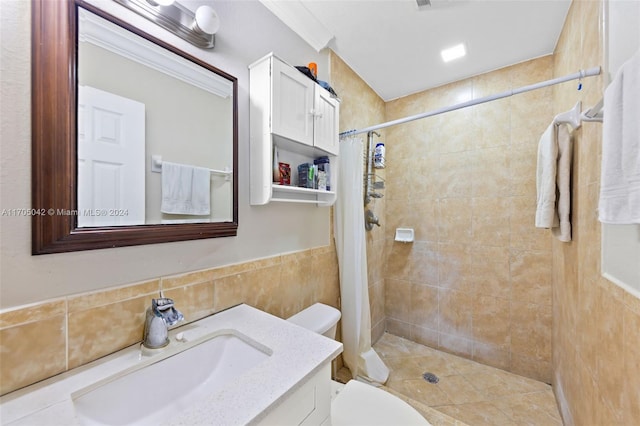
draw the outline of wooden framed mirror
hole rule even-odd
[[[145,33],[81,0],[33,0],[32,7],[32,254],[43,254],[232,236],[237,235],[238,219],[238,152],[237,79],[205,62]],[[197,223],[181,216],[176,220],[154,219],[150,221],[117,223],[88,222],[80,227],[78,218],[85,210],[79,209],[79,183],[78,137],[79,115],[78,111],[79,17],[80,13],[89,13],[164,50],[167,54],[226,81],[229,87],[228,141],[230,179],[226,178],[229,195],[228,217],[218,220],[207,220]],[[151,179],[158,188],[161,174],[150,177],[151,156],[159,152],[149,152],[148,145],[144,157],[147,187]],[[165,162],[174,160],[164,157]],[[181,151],[190,151],[182,146]],[[119,206],[113,206],[115,212]],[[101,210],[106,215],[112,214]]]

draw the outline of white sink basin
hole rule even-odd
[[[222,389],[236,378],[244,374],[250,374],[249,370],[269,357],[272,353],[269,349],[236,332],[226,331],[201,338],[192,342],[174,344],[180,346],[177,353],[170,346],[164,353],[142,360],[140,364],[79,390],[71,395],[78,419],[83,424],[104,425],[156,425],[176,416],[204,397]]]

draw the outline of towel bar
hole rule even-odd
[[[603,98],[592,107],[582,113],[581,117],[582,121],[591,122],[602,122],[603,120],[604,112],[603,108],[604,104],[604,100]]]
[[[151,171],[157,173],[162,173],[162,164],[163,160],[161,155],[151,155]],[[211,169],[212,168],[207,169],[213,174],[224,175],[226,180],[229,181],[233,172],[228,166],[223,170]]]
[[[568,124],[572,126],[574,130],[579,128],[581,125],[581,118],[580,114],[581,106],[581,101],[578,101],[572,109],[566,112],[559,114],[553,119],[556,124],[564,123]]]

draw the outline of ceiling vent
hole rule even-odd
[[[431,0],[416,0],[417,5],[419,9],[423,9],[427,8],[431,6]]]

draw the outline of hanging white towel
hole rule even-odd
[[[210,215],[210,173],[209,169],[173,163],[164,161],[162,164],[162,197],[161,212],[169,214],[204,215]]]
[[[640,224],[640,50],[632,58],[623,65],[605,91],[604,100],[604,109],[601,184],[599,204],[599,220],[604,223],[617,224]]]
[[[539,142],[538,151],[537,176],[537,205],[535,221],[535,227],[551,229],[553,233],[560,241],[567,242],[571,241],[571,224],[570,220],[571,206],[571,179],[572,141],[570,129],[566,124],[557,124],[555,118],[545,131]]]
[[[552,232],[560,241],[565,242],[571,241],[571,224],[570,220],[571,208],[571,175],[572,153],[572,139],[569,127],[565,124],[559,124],[557,127],[557,139],[558,153],[556,177],[557,198],[556,207],[559,222],[558,226],[552,228]]]
[[[539,228],[551,228],[559,224],[556,208],[556,177],[558,152],[557,137],[557,127],[553,121],[545,131],[540,139],[538,147],[537,168],[536,182],[537,188],[537,206],[535,220],[535,226]]]

